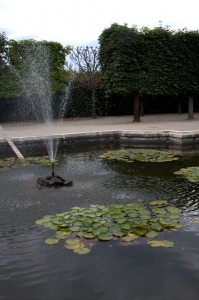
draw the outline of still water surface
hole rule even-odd
[[[37,166],[30,166],[13,169],[0,173],[0,184],[1,188],[0,201],[0,299],[13,300],[120,300],[126,299],[139,300],[180,300],[184,299],[199,300],[199,224],[193,222],[199,218],[199,184],[191,183],[172,173],[183,167],[199,166],[199,153],[194,155],[185,155],[178,161],[158,164],[146,163],[139,163],[129,164],[124,162],[106,161],[100,158],[102,151],[71,153],[60,155],[57,173],[67,179],[73,180],[73,187],[56,189],[46,189],[38,190],[36,186],[37,177],[49,175],[49,168]],[[106,242],[98,242],[87,255],[78,255],[65,249],[62,242],[52,246],[46,245],[43,241],[53,233],[48,230],[34,225],[35,221],[48,214],[54,214],[68,210],[74,206],[84,207],[94,204],[128,203],[140,199],[146,202],[159,199],[166,200],[182,209],[182,218],[183,228],[175,232],[162,233],[161,238],[170,240],[176,243],[172,249],[156,248],[150,248],[144,239],[127,247],[121,246],[118,241]]]

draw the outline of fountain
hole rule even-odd
[[[25,68],[19,75],[22,86],[23,95],[25,100],[25,104],[26,114],[28,110],[29,115],[33,115],[36,119],[36,120],[45,124],[46,133],[45,142],[49,158],[52,163],[52,175],[44,178],[40,177],[37,182],[38,187],[40,188],[44,186],[71,186],[73,181],[67,181],[61,177],[55,174],[55,163],[57,152],[59,140],[53,137],[53,121],[55,114],[52,108],[52,90],[50,80],[50,59],[49,50],[47,46],[42,44],[38,44],[34,51],[30,51],[26,53],[25,58]],[[66,89],[65,93],[56,109],[57,113],[56,116],[61,122],[63,119],[66,105],[69,98],[71,89],[72,79],[71,79]]]

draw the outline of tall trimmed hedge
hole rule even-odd
[[[107,94],[133,95],[134,99],[134,122],[140,121],[140,95],[145,96],[184,96],[186,95],[192,98],[198,95],[199,83],[199,31],[194,31],[180,30],[175,32],[167,28],[158,27],[153,29],[143,28],[139,30],[135,27],[129,28],[125,25],[112,24],[110,28],[105,29],[99,37],[100,49],[99,57],[102,67],[102,77]]]

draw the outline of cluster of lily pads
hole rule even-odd
[[[45,240],[45,244],[56,244],[61,240],[65,240],[64,244],[66,248],[72,250],[76,253],[81,254],[85,254],[89,253],[92,246],[96,244],[97,241],[107,241],[120,239],[122,242],[130,244],[135,240],[144,237],[148,239],[155,238],[164,230],[176,230],[182,227],[180,223],[180,209],[174,206],[170,205],[165,201],[158,200],[160,201],[153,201],[147,205],[140,201],[127,204],[112,204],[108,206],[104,205],[91,205],[87,208],[75,207],[68,211],[54,215],[49,215],[45,216],[41,219],[36,221],[36,225],[41,225],[47,228],[55,230],[55,234],[51,237]],[[169,241],[157,240],[148,240],[148,244],[154,247],[172,247],[173,243]]]
[[[196,183],[198,182],[199,184],[199,167],[186,167],[188,168],[183,168],[178,171],[174,172],[174,174],[179,175],[181,175],[187,179],[188,181]]]
[[[109,151],[105,153],[100,157],[110,160],[115,160],[129,162],[131,163],[136,161],[145,162],[165,162],[177,160],[179,159],[178,157],[168,152],[150,149],[123,149],[119,150]]]
[[[43,166],[51,166],[52,164],[49,158],[50,157],[44,156],[42,157],[28,157],[24,159],[18,159],[13,157],[9,158],[0,159],[0,171],[2,171],[7,170],[7,169],[16,167],[29,165],[31,164],[35,164]]]

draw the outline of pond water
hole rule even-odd
[[[144,300],[180,300],[184,299],[198,300],[199,290],[199,224],[195,223],[199,216],[199,184],[190,182],[172,173],[183,167],[199,166],[199,153],[194,155],[184,155],[180,160],[166,163],[131,163],[112,161],[106,161],[99,156],[104,152],[100,151],[70,153],[60,155],[56,173],[67,179],[73,180],[74,185],[70,187],[45,189],[39,190],[36,186],[37,177],[49,175],[49,168],[39,166],[30,166],[15,168],[0,173],[0,184],[1,188],[0,201],[0,300],[88,300],[119,300],[123,299]],[[45,245],[44,240],[51,235],[53,231],[35,225],[35,221],[49,214],[55,214],[68,210],[74,206],[86,207],[93,204],[130,203],[139,199],[147,203],[153,200],[166,200],[170,203],[182,209],[181,220],[183,228],[177,231],[163,232],[160,237],[174,242],[174,248],[151,248],[146,242],[145,238],[140,239],[129,246],[122,246],[119,241],[97,242],[88,255],[78,255],[64,248],[62,241],[55,245]]]

